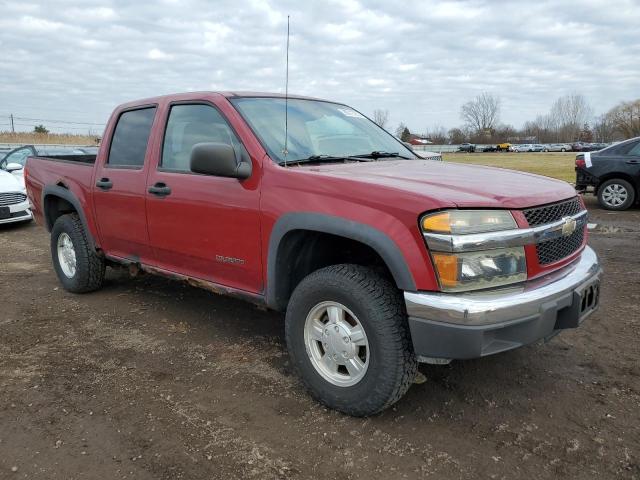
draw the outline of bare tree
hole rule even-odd
[[[443,126],[435,125],[420,135],[421,137],[429,139],[432,143],[437,144],[442,144],[446,143],[447,139],[447,131]]]
[[[551,123],[555,126],[556,136],[558,141],[572,141],[576,140],[584,124],[589,122],[593,114],[592,109],[583,95],[575,93],[558,98],[554,103],[549,114]]]
[[[490,134],[499,121],[500,107],[500,98],[486,92],[484,92],[472,100],[464,104],[461,108],[460,116],[465,123],[470,129],[479,134]]]
[[[609,111],[606,115],[612,125],[623,137],[628,138],[636,136],[640,136],[640,99],[630,102],[623,102],[617,105]]]
[[[595,140],[599,142],[609,142],[615,140],[616,136],[616,128],[609,114],[605,114],[596,118],[593,124],[593,132]]]
[[[388,110],[376,109],[373,113],[373,120],[376,124],[382,128],[386,128],[385,127],[389,119],[389,112]]]
[[[462,129],[456,127],[451,129],[447,132],[447,135],[449,139],[449,143],[454,145],[464,143],[466,140],[466,136]]]

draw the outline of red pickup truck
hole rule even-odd
[[[97,156],[30,157],[26,166],[26,186],[36,220],[51,232],[51,250],[57,278],[71,292],[89,292],[102,287],[106,266],[128,266],[133,273],[143,271],[164,275],[216,292],[240,297],[286,314],[285,329],[290,359],[312,396],[330,407],[358,417],[377,413],[397,401],[414,381],[418,362],[439,363],[484,356],[512,349],[577,326],[598,307],[601,269],[594,251],[588,247],[585,205],[569,184],[544,177],[501,169],[425,160],[357,111],[343,104],[304,97],[254,93],[202,92],[157,97],[120,105],[111,115]]]

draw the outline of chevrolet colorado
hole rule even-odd
[[[253,93],[203,92],[161,96],[117,106],[109,121],[97,156],[28,158],[25,174],[28,194],[36,220],[51,232],[50,245],[55,272],[63,287],[71,292],[89,292],[102,287],[106,266],[127,265],[132,273],[145,270],[285,312],[285,336],[292,363],[310,393],[323,404],[351,415],[364,416],[379,412],[397,401],[414,381],[418,362],[439,363],[484,356],[512,349],[577,326],[598,307],[601,270],[595,253],[587,246],[586,207],[569,184],[539,176],[500,169],[419,159],[398,140],[352,108],[342,104],[303,97]]]

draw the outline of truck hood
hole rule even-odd
[[[574,188],[566,182],[539,175],[492,167],[460,164],[449,162],[396,160],[365,163],[329,164],[304,167],[298,167],[327,176],[344,178],[377,186],[414,193],[419,196],[428,198],[441,207],[481,207],[517,209],[564,200],[576,195]]]
[[[25,189],[23,177],[18,175],[13,174],[4,170],[0,170],[0,193],[15,192],[24,192]]]

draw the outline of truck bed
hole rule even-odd
[[[79,200],[82,207],[87,215],[92,228],[93,224],[90,205],[91,188],[94,172],[93,167],[96,160],[96,155],[52,155],[50,156],[33,156],[28,158],[25,168],[25,180],[29,188],[27,190],[35,220],[40,224],[44,224],[42,205],[43,194],[46,186],[67,189]]]
[[[42,160],[69,162],[80,163],[85,164],[92,165],[96,162],[97,155],[93,154],[62,154],[60,155],[34,156],[30,158],[36,158]]]

